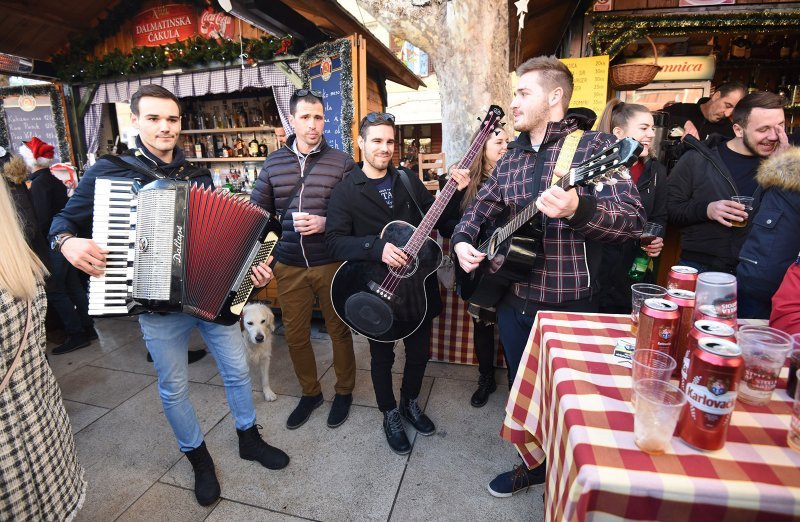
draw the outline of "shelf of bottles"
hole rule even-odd
[[[273,97],[269,94],[264,96],[242,97],[235,99],[216,99],[202,98],[188,99],[183,102],[186,109],[182,115],[182,145],[186,159],[193,162],[218,163],[248,163],[263,162],[268,154],[277,149],[279,145],[274,128],[282,125]]]

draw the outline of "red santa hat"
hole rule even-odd
[[[30,170],[33,170],[40,168],[49,167],[53,162],[55,150],[53,146],[48,144],[34,136],[29,141],[25,142],[19,147],[19,152],[25,160]]]

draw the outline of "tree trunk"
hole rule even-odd
[[[469,146],[469,140],[491,104],[500,105],[506,112],[512,96],[509,72],[508,11],[507,0],[432,0],[422,7],[414,7],[411,0],[357,0],[359,4],[385,26],[394,35],[407,40],[427,53],[434,64],[439,84],[442,110],[443,151],[448,164],[453,164],[465,154]]]

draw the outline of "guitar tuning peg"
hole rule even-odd
[[[619,180],[616,180],[618,179],[612,177],[612,178],[607,179],[606,182],[607,185],[612,186],[616,184]]]
[[[595,190],[596,192],[600,192],[603,190],[604,184],[603,182],[596,182],[595,185]]]
[[[631,178],[631,177],[628,169],[626,168],[622,168],[617,171],[620,177],[626,180],[632,179]]]

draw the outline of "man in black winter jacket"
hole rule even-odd
[[[165,415],[171,426],[181,451],[185,453],[195,471],[195,496],[200,505],[210,505],[220,497],[220,486],[216,478],[213,461],[207,449],[198,419],[189,397],[187,354],[189,337],[193,329],[197,328],[214,356],[221,375],[239,439],[239,456],[247,460],[255,460],[270,469],[280,469],[288,465],[289,457],[282,451],[263,442],[258,430],[244,345],[238,323],[224,325],[206,321],[184,313],[147,313],[139,315],[139,321],[147,348],[153,359],[158,378],[158,387]],[[139,179],[146,184],[160,178],[184,180],[207,187],[213,185],[208,169],[198,168],[185,161],[182,150],[177,144],[180,128],[180,106],[174,94],[157,85],[145,85],[131,97],[132,124],[138,129],[137,148],[126,151],[125,155],[137,170],[118,165],[108,158],[101,158],[81,179],[75,193],[61,213],[54,218],[50,231],[55,251],[60,251],[72,265],[92,276],[103,276],[107,252],[90,239],[92,225],[95,181],[98,176]],[[271,270],[264,262],[253,268],[252,280],[255,286],[264,287],[271,278]]]
[[[350,156],[329,146],[323,137],[324,115],[321,93],[301,88],[290,99],[290,121],[296,133],[289,137],[286,144],[268,157],[257,179],[251,201],[280,216],[283,232],[281,240],[276,247],[275,275],[285,334],[294,369],[302,388],[302,397],[287,421],[287,428],[296,429],[303,425],[323,400],[311,338],[311,316],[315,298],[319,303],[332,344],[334,370],[336,374],[335,393],[327,421],[328,427],[335,428],[344,423],[348,417],[352,400],[356,371],[352,334],[333,309],[330,296],[330,283],[340,264],[327,252],[324,235],[328,204],[332,190],[353,170],[354,162]]]
[[[784,127],[783,97],[767,92],[748,94],[738,103],[732,115],[735,138],[727,141],[711,142],[710,147],[688,136],[684,142],[691,148],[678,162],[668,178],[668,211],[670,223],[681,227],[681,264],[696,268],[700,271],[719,271],[735,273],[739,251],[748,231],[740,224],[749,218],[745,205],[732,201],[733,196],[753,196],[757,186],[755,175],[761,160],[789,146]]]

